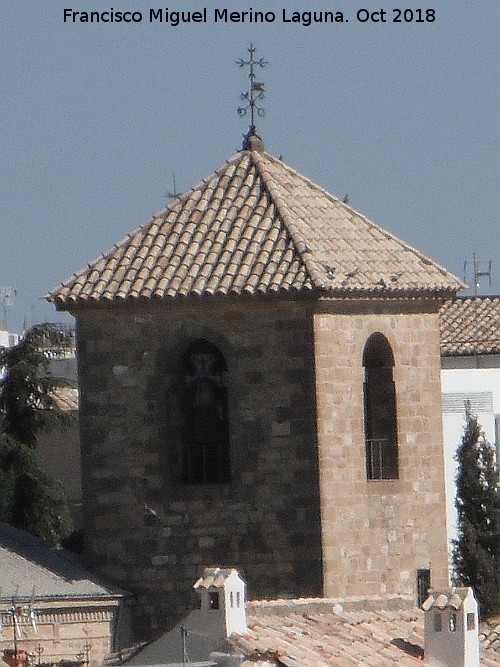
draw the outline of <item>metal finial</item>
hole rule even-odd
[[[269,63],[262,59],[255,59],[256,50],[252,43],[248,49],[250,55],[250,59],[246,61],[240,58],[236,62],[240,68],[249,67],[249,73],[248,77],[250,82],[250,87],[249,91],[241,93],[241,100],[247,103],[243,106],[238,107],[237,112],[240,117],[245,117],[249,112],[250,116],[250,122],[249,135],[255,134],[255,116],[263,117],[266,111],[257,103],[265,99],[265,92],[264,83],[256,81],[256,77],[254,69],[256,65],[264,69]]]

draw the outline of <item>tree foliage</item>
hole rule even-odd
[[[457,491],[456,503],[458,518],[458,537],[454,545],[453,559],[456,582],[461,585],[474,587],[483,617],[487,618],[500,613],[500,495],[498,471],[495,462],[494,450],[486,440],[477,419],[467,406],[464,433],[457,453],[458,471],[456,479]]]
[[[55,391],[58,387],[67,386],[68,382],[49,373],[48,368],[50,358],[56,355],[63,342],[60,332],[52,324],[43,324],[31,328],[16,346],[0,349],[0,366],[3,370],[3,375],[0,381],[0,421],[1,431],[31,448],[36,447],[37,435],[40,431],[60,426],[68,426],[72,419],[68,414],[56,408]]]
[[[26,531],[52,544],[56,544],[72,532],[72,521],[61,485],[50,479],[40,468],[33,449],[3,433],[0,437],[0,520]]]
[[[65,342],[55,325],[38,325],[27,332],[19,344],[13,347],[0,349],[0,365],[2,372],[0,383],[0,520],[27,531],[53,544],[70,534],[72,528],[69,510],[60,484],[55,483],[41,470],[34,453],[39,432],[52,428],[69,426],[74,418],[56,407],[55,392],[58,387],[65,386],[69,383],[48,373],[49,360]]]

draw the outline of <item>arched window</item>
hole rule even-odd
[[[224,374],[227,369],[225,359],[217,347],[205,339],[199,339],[190,345],[185,354],[183,367],[183,412],[184,422],[183,445],[183,481],[189,484],[226,483],[230,481],[228,417],[227,400],[227,393],[224,383]]]
[[[365,372],[364,395],[365,441],[366,449],[366,467],[368,479],[398,479],[397,413],[396,408],[396,395],[393,374],[394,358],[391,347],[387,339],[380,333],[374,333],[369,338],[365,346],[363,362]]]

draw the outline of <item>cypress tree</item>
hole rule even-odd
[[[54,324],[43,324],[32,327],[15,347],[0,348],[0,366],[3,372],[0,381],[0,421],[1,431],[31,448],[36,448],[37,435],[41,431],[60,426],[68,426],[72,421],[72,417],[57,408],[53,392],[59,387],[68,386],[68,382],[61,378],[51,375],[48,371],[49,362],[65,344],[65,337]]]
[[[457,493],[456,504],[458,519],[458,537],[454,543],[453,562],[456,582],[460,585],[473,587],[484,619],[500,613],[500,500],[499,479],[493,447],[486,440],[476,417],[470,412],[470,404],[466,404],[466,419],[463,437],[457,452],[458,470],[456,480]]]
[[[69,511],[61,485],[55,482],[41,470],[34,452],[39,431],[68,426],[74,421],[72,417],[57,407],[53,392],[59,387],[68,386],[68,382],[48,373],[48,362],[66,342],[54,325],[46,324],[34,327],[28,331],[19,344],[10,348],[0,348],[0,367],[2,371],[0,382],[0,520],[22,529],[55,545],[71,533],[72,525]]]

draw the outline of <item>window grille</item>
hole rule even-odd
[[[393,376],[394,357],[389,342],[381,333],[374,333],[368,340],[365,346],[363,358],[363,363],[365,370],[364,395],[365,439],[366,457],[366,473],[368,479],[398,479],[398,466],[397,422],[396,401],[396,391]]]
[[[426,569],[418,569],[416,577],[417,579],[417,606],[420,608],[428,596],[428,592],[431,586],[431,576],[430,569],[424,568]]]
[[[465,407],[467,400],[470,404],[470,407],[473,413],[484,412],[493,412],[493,392],[445,392],[442,397],[442,405],[443,413],[448,414],[463,414],[465,411]]]
[[[395,446],[393,442],[383,438],[376,439],[366,439],[366,451],[367,473],[368,479],[393,479],[397,478],[397,460],[395,456]]]

